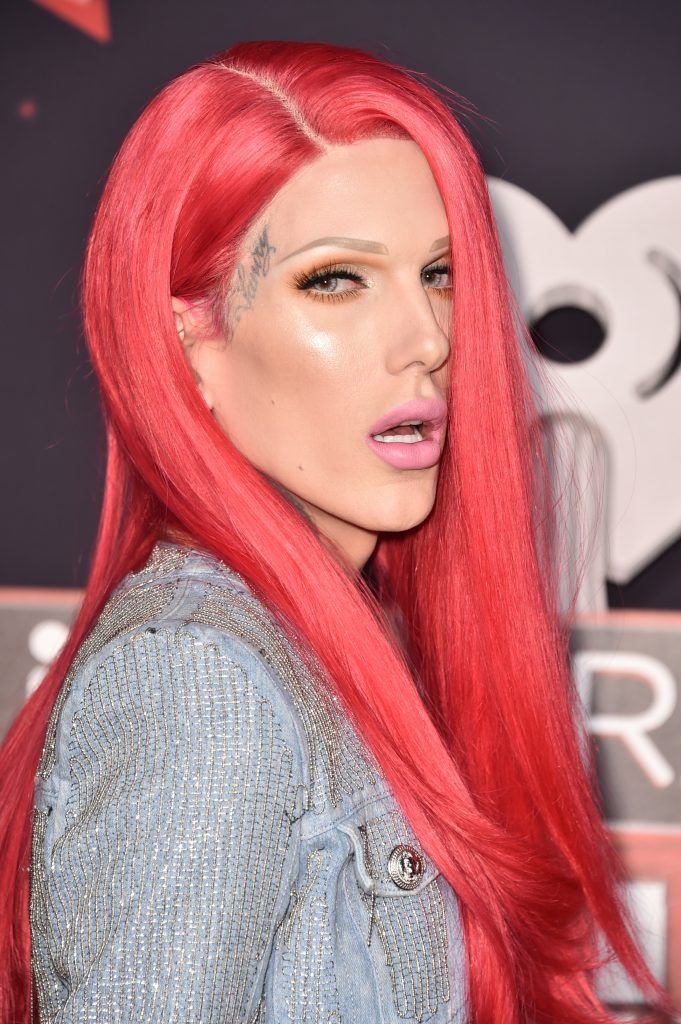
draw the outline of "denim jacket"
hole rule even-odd
[[[272,617],[239,574],[204,551],[159,540],[145,568],[126,577],[112,595],[73,662],[52,713],[37,775],[31,866],[30,916],[33,972],[41,1023],[114,1022],[233,1024],[365,1024],[401,1022],[462,1022],[467,1021],[462,929],[455,894],[420,847],[376,763],[336,700],[318,686]]]

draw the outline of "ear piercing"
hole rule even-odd
[[[175,319],[175,323],[176,327],[180,340],[184,341],[185,335],[185,330],[181,316],[177,312],[176,311],[174,315]]]

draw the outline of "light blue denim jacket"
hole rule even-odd
[[[462,933],[456,896],[420,847],[369,751],[360,741],[337,700],[326,697],[270,615],[238,574],[205,552],[161,540],[144,569],[128,576],[112,595],[70,669],[53,712],[36,781],[30,904],[33,970],[41,1023],[119,1022],[355,1024],[426,1021],[436,1024],[467,1021]]]

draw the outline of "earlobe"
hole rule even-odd
[[[186,355],[195,381],[199,391],[210,412],[213,413],[213,403],[205,384],[198,372],[192,361],[189,351],[185,350]]]
[[[196,376],[197,383],[200,392],[211,414],[214,414],[213,404],[208,393],[207,392],[203,383],[200,378]]]

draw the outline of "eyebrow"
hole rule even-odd
[[[368,240],[336,236],[327,236],[312,241],[290,253],[279,262],[281,263],[302,252],[315,247],[327,245],[336,245],[340,247],[381,254],[389,254],[389,250],[385,244]],[[449,236],[447,235],[434,241],[429,251],[433,252],[449,244]]]

